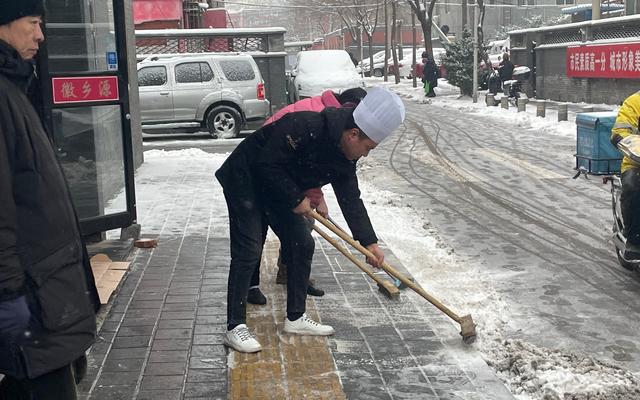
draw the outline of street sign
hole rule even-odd
[[[118,80],[116,76],[91,76],[87,77],[56,77],[52,78],[53,100],[53,104],[65,104],[74,103],[115,101],[119,100],[118,84]]]
[[[568,77],[585,78],[623,78],[636,79],[640,78],[640,42],[632,43],[600,45],[594,45],[576,46],[568,47],[566,53],[566,69]]]

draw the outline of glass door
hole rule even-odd
[[[128,84],[124,8],[123,0],[46,0],[45,40],[40,65],[43,99],[44,120],[51,135],[68,181],[84,235],[88,235],[130,225],[136,220],[131,132],[128,96]]]

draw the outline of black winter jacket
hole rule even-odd
[[[0,301],[26,295],[32,315],[29,337],[25,338],[18,349],[7,349],[3,342],[0,346],[0,372],[19,378],[26,376],[33,378],[68,364],[82,355],[94,340],[96,327],[94,310],[88,295],[86,276],[83,270],[83,250],[78,226],[67,185],[52,146],[32,105],[25,94],[33,72],[31,65],[20,58],[16,51],[0,40]]]
[[[234,151],[215,174],[221,183],[227,196],[247,194],[249,190],[255,191],[259,199],[269,206],[292,210],[303,200],[305,190],[331,183],[343,214],[355,239],[365,246],[378,242],[360,195],[356,173],[356,161],[348,160],[341,151],[339,144],[346,122],[353,112],[352,108],[327,108],[319,113],[306,111],[290,113],[271,124],[264,126],[245,139]]]
[[[427,59],[425,63],[424,70],[424,75],[423,82],[429,82],[431,87],[437,87],[438,80],[440,73],[437,64],[431,59]]]

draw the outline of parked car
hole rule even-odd
[[[296,65],[292,69],[289,80],[289,93],[290,101],[294,102],[304,98],[321,95],[322,91],[329,90],[339,93],[349,88],[365,86],[361,76],[357,72],[347,52],[343,50],[313,50],[298,52]]]
[[[266,100],[264,84],[258,68],[252,57],[247,54],[224,54],[157,57],[150,57],[137,64],[139,90],[141,123],[146,126],[165,124],[205,127],[213,137],[229,138],[237,136],[242,126],[248,121],[266,119],[270,111],[270,102]]]
[[[360,62],[358,68],[363,72],[365,76],[374,76],[379,77],[383,76],[385,51],[383,50],[373,54],[373,59],[374,67],[370,69],[370,58],[366,57]]]
[[[446,49],[442,48],[433,48],[432,50],[435,61],[440,71],[440,78],[446,78],[446,70],[442,63],[441,57],[446,53]],[[402,63],[400,70],[401,77],[406,77],[407,79],[411,79],[415,70],[415,64],[412,69],[408,63]],[[416,55],[416,61],[421,64],[422,61],[422,53],[426,50],[423,48],[417,50]],[[412,61],[412,53],[409,54],[410,64]]]
[[[398,65],[400,77],[409,78],[412,76],[412,69],[411,67],[413,63],[413,47],[404,47],[403,50],[402,58],[401,60],[398,54]],[[392,76],[395,72],[395,66],[393,58],[393,55],[391,55],[388,61],[388,74]],[[416,58],[417,62],[421,62],[421,55],[425,48],[416,49]]]

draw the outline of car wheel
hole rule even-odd
[[[373,74],[376,77],[382,77],[383,75],[383,70],[381,69],[374,69]]]
[[[237,137],[240,131],[241,121],[241,116],[236,109],[226,106],[218,106],[211,109],[208,113],[206,119],[206,126],[210,134],[214,138],[233,138]]]

